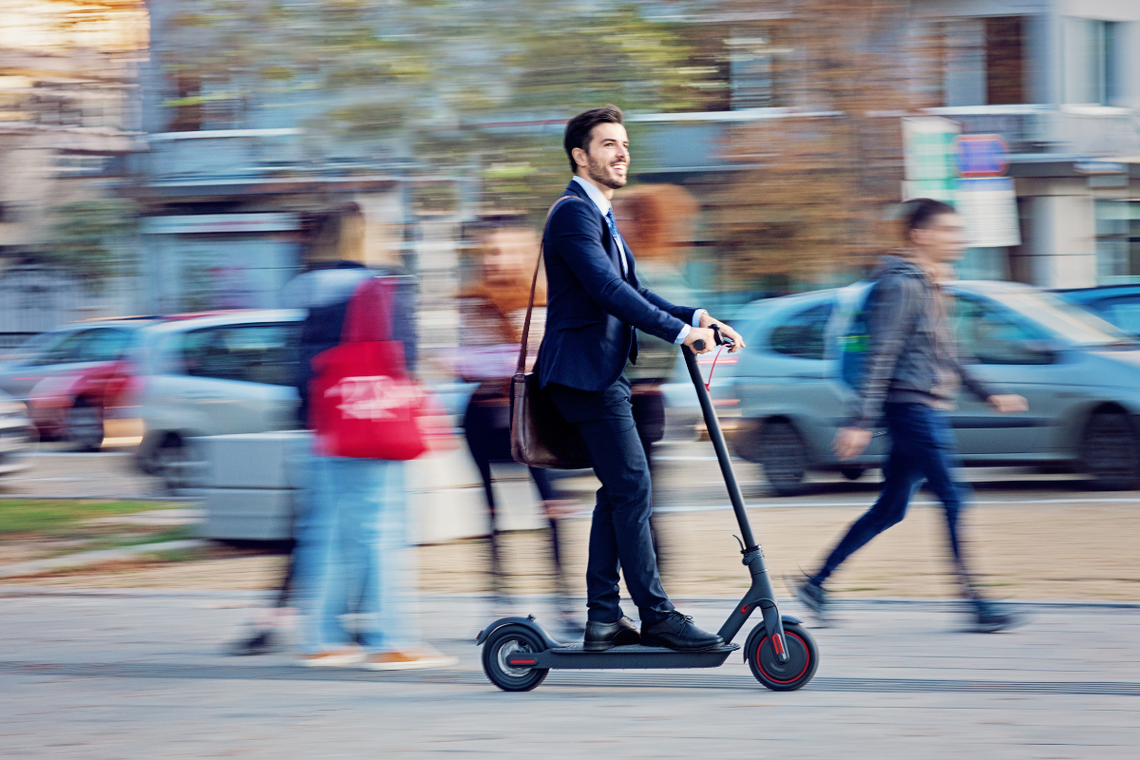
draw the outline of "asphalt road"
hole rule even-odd
[[[1003,635],[960,633],[963,617],[947,602],[851,602],[840,608],[840,627],[816,631],[822,662],[815,680],[799,693],[773,693],[762,688],[735,656],[721,669],[705,671],[582,672],[554,673],[534,693],[504,694],[485,681],[472,639],[489,614],[481,598],[433,595],[424,599],[424,628],[437,646],[460,657],[460,667],[439,671],[387,674],[345,669],[301,669],[287,653],[248,658],[225,657],[219,650],[250,619],[253,595],[234,592],[50,592],[10,588],[0,591],[0,756],[7,758],[211,758],[538,757],[707,758],[1133,758],[1140,743],[1140,649],[1140,608],[1136,605],[1021,605],[1033,618],[1026,627]],[[683,607],[713,627],[729,602],[686,601]],[[529,597],[521,602],[543,616],[545,601]]]
[[[978,548],[982,567],[999,581],[1021,571],[1019,598],[1046,598],[1043,590],[1058,587],[1081,603],[1015,602],[1032,620],[1020,630],[995,636],[964,633],[965,618],[952,601],[857,599],[858,594],[922,596],[940,567],[937,511],[925,506],[851,564],[839,604],[839,627],[815,630],[822,666],[808,688],[791,694],[765,691],[736,656],[719,670],[554,673],[532,694],[502,694],[484,679],[473,639],[491,617],[490,604],[477,594],[430,594],[422,602],[426,638],[462,660],[453,670],[398,674],[299,668],[288,651],[256,658],[227,658],[222,646],[243,632],[264,592],[229,590],[240,564],[272,559],[189,562],[143,571],[55,578],[52,587],[0,586],[0,757],[101,758],[169,757],[328,758],[416,757],[847,758],[1133,758],[1140,743],[1140,603],[1103,599],[1131,600],[1138,577],[1133,542],[1137,493],[1089,493],[1076,477],[1029,472],[972,470],[978,519],[973,534],[995,542]],[[658,490],[673,552],[675,595],[725,593],[742,573],[731,538],[731,515],[707,443],[667,446]],[[740,464],[754,522],[776,569],[810,561],[875,494],[875,481],[824,480],[801,498],[769,497],[755,468]],[[124,452],[83,455],[46,452],[28,474],[0,483],[0,493],[91,497],[160,496],[158,480],[136,474]],[[452,569],[471,546],[426,547],[421,557],[426,588],[454,588],[454,577],[433,574],[433,562]],[[733,600],[679,599],[680,608],[715,629]],[[519,594],[514,611],[549,616],[550,600]],[[276,570],[259,564],[253,586],[271,586]],[[592,484],[581,478],[565,484],[584,493]],[[541,546],[541,536],[522,534],[517,540]],[[516,556],[531,572],[538,564],[523,553]],[[114,589],[79,589],[97,579]],[[149,589],[132,590],[145,571]],[[581,534],[585,519],[570,526]]]

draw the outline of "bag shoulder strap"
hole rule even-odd
[[[392,339],[392,316],[394,305],[392,278],[381,273],[376,273],[361,280],[354,290],[348,304],[341,336],[341,344],[368,341],[386,341]]]
[[[555,209],[562,201],[570,199],[581,199],[573,195],[562,195],[554,202],[548,211],[542,237],[540,241],[540,246],[532,281],[528,306],[521,336],[521,343],[519,357],[516,369],[516,375],[525,372],[528,349],[529,329],[530,327],[538,274],[543,259],[545,232],[550,219]]]

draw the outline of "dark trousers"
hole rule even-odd
[[[647,459],[632,415],[629,382],[623,375],[609,388],[597,392],[583,391],[552,383],[547,385],[552,400],[567,420],[578,429],[586,445],[594,471],[602,485],[598,491],[590,532],[587,571],[588,620],[612,623],[622,616],[619,588],[619,571],[623,573],[633,602],[638,606],[642,623],[648,625],[658,621],[674,608],[661,586],[649,523],[651,512],[651,482]]]
[[[937,410],[921,403],[889,403],[884,406],[887,430],[891,438],[891,448],[884,470],[884,481],[879,498],[871,508],[852,525],[812,580],[820,584],[852,554],[887,529],[904,520],[912,494],[924,480],[942,503],[955,570],[968,595],[975,595],[965,563],[960,535],[960,516],[966,487],[954,481],[952,469],[957,460],[956,442],[946,416]]]
[[[511,462],[509,423],[506,406],[484,405],[474,401],[467,408],[464,423],[464,432],[473,458],[481,475],[490,519],[491,532],[490,537],[491,572],[495,593],[504,592],[504,573],[498,535],[496,505],[491,468],[492,462]],[[548,524],[550,540],[550,553],[560,595],[564,598],[569,592],[562,568],[558,521],[548,515]],[[543,501],[552,501],[555,496],[549,474],[544,470],[537,468],[528,468]]]

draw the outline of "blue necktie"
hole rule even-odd
[[[627,268],[625,247],[613,216],[612,208],[607,211],[606,218],[611,234],[618,246],[620,267],[623,277],[627,277]]]

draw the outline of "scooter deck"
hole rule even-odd
[[[545,650],[537,653],[515,653],[507,657],[507,664],[521,667],[563,669],[656,669],[679,668],[711,668],[721,666],[731,653],[739,650],[739,644],[727,644],[707,651],[689,652],[639,645],[619,646],[602,652],[586,652],[581,644],[571,644]]]

